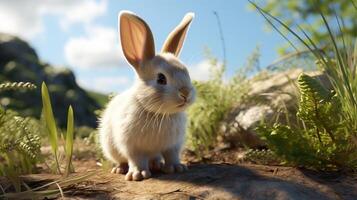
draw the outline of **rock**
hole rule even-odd
[[[272,124],[277,121],[283,123],[287,123],[287,119],[291,122],[296,121],[297,102],[299,94],[295,83],[299,75],[303,72],[302,69],[294,69],[269,75],[259,80],[251,80],[251,88],[247,96],[246,100],[242,103],[234,107],[220,125],[219,141],[224,143],[228,142],[233,146],[247,146],[251,148],[260,148],[265,146],[264,142],[260,139],[254,129],[263,121]],[[314,76],[322,81],[326,87],[330,87],[327,77],[318,72],[308,72],[307,74]],[[289,115],[285,113],[293,113]],[[287,110],[290,112],[285,112]]]
[[[31,82],[39,87],[34,91],[22,92],[24,91],[10,91],[2,92],[0,98],[0,102],[9,102],[5,105],[1,104],[7,108],[15,110],[24,116],[33,116],[40,119],[42,104],[40,89],[43,81],[47,84],[50,94],[52,105],[57,122],[60,127],[65,127],[67,119],[67,110],[69,105],[73,106],[75,117],[75,122],[77,126],[84,126],[96,127],[98,121],[93,111],[100,109],[98,103],[89,96],[86,91],[79,87],[72,71],[66,68],[60,67],[55,67],[47,63],[40,61],[34,49],[28,45],[25,41],[13,36],[5,34],[0,34],[0,83],[5,82]]]

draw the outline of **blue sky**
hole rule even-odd
[[[9,22],[0,26],[0,31],[15,34],[28,40],[37,51],[41,59],[59,67],[65,66],[71,68],[75,73],[78,81],[83,87],[103,92],[120,92],[131,85],[135,73],[125,61],[122,55],[117,33],[117,13],[122,10],[129,10],[138,14],[148,23],[153,32],[157,50],[159,50],[168,33],[176,26],[187,12],[195,12],[195,18],[188,33],[185,44],[180,57],[183,62],[187,64],[194,79],[205,80],[208,75],[208,63],[203,51],[207,46],[218,59],[222,59],[222,48],[216,19],[213,10],[219,13],[226,43],[227,61],[228,67],[227,76],[231,75],[236,69],[243,65],[250,54],[258,44],[261,50],[261,66],[263,67],[274,61],[277,57],[276,48],[285,42],[275,31],[267,33],[264,20],[257,12],[248,9],[248,1],[242,0],[227,0],[223,1],[215,0],[189,0],[185,1],[175,0],[84,0],[57,0],[51,1],[45,0],[40,4],[35,0],[20,0],[18,1],[0,1],[0,20]]]

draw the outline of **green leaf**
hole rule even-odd
[[[69,106],[68,112],[67,123],[66,143],[66,149],[65,147],[66,155],[66,168],[65,175],[68,176],[71,170],[71,163],[73,150],[74,128],[74,116],[72,106]]]
[[[61,173],[60,167],[58,161],[57,152],[58,154],[58,139],[57,128],[55,120],[53,114],[50,97],[49,94],[48,89],[45,83],[43,81],[41,89],[43,109],[46,125],[48,131],[51,147],[56,161],[57,169],[58,173]]]

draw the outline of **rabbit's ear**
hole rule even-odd
[[[119,28],[121,44],[123,52],[127,60],[135,69],[139,68],[141,63],[154,57],[155,55],[155,49],[153,36],[151,31],[149,27],[146,22],[133,13],[126,11],[122,11],[119,15]]]
[[[173,54],[178,57],[183,45],[186,34],[190,24],[191,23],[194,16],[194,13],[187,13],[184,17],[180,24],[170,33],[163,46],[161,51],[164,52],[168,52]]]

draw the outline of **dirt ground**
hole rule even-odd
[[[107,170],[102,170],[94,159],[82,157],[74,161],[74,165],[76,169],[76,174],[86,173],[89,171],[97,170],[94,176],[81,183],[66,188],[65,193],[66,199],[172,199],[290,199],[357,199],[357,174],[349,174],[338,172],[323,173],[291,167],[259,165],[241,161],[241,151],[236,149],[219,151],[211,151],[203,160],[199,160],[192,153],[185,151],[183,157],[184,162],[188,164],[189,171],[177,174],[172,174],[154,173],[152,178],[139,182],[129,182],[124,180],[124,175],[112,174]],[[38,185],[41,183],[49,182],[59,177],[58,176],[46,174],[37,174],[24,176],[25,181],[32,185]]]

